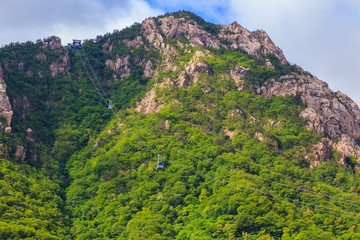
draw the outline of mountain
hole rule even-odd
[[[84,41],[82,50],[78,51],[62,46],[60,38],[52,37],[34,42],[12,43],[0,49],[0,90],[1,138],[0,183],[0,239],[360,239],[358,212],[360,208],[360,179],[358,174],[360,158],[360,109],[352,100],[341,92],[333,92],[328,85],[296,65],[289,64],[283,53],[263,30],[250,31],[235,22],[229,25],[215,25],[190,12],[180,11],[155,18],[151,17],[130,27]],[[156,170],[159,161],[165,165]]]

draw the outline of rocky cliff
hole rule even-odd
[[[1,124],[0,127],[2,131],[6,131],[7,132],[11,131],[11,127],[10,127],[13,114],[9,100],[9,98],[6,93],[6,86],[7,88],[5,81],[4,82],[3,71],[1,65],[0,66],[0,117],[2,118],[0,124]]]
[[[217,25],[217,31],[212,34],[207,31],[199,24],[195,20],[188,19],[185,14],[184,17],[176,18],[172,16],[161,18],[156,22],[154,18],[149,18],[142,23],[142,35],[150,42],[152,46],[166,51],[168,48],[165,47],[164,38],[173,39],[184,37],[189,41],[189,46],[198,47],[208,47],[218,49],[222,47],[228,49],[241,50],[251,55],[259,57],[263,55],[272,54],[276,56],[283,64],[288,63],[281,49],[274,44],[265,31],[259,30],[253,32],[246,29],[236,22],[229,25]]]
[[[12,154],[22,161],[27,157],[35,162],[38,158],[35,147],[38,142],[44,142],[48,139],[50,139],[47,127],[57,124],[47,112],[55,101],[49,98],[59,93],[54,91],[50,90],[56,83],[58,79],[70,75],[70,58],[68,49],[63,47],[59,37],[52,37],[42,40],[39,40],[35,43],[29,42],[12,44],[1,49],[0,54],[0,114],[1,122],[0,131],[7,133],[13,132],[8,137],[12,142],[7,148],[7,153]],[[48,115],[46,119],[42,116]],[[44,124],[46,120],[49,124]]]
[[[151,76],[156,77],[156,73],[163,71],[171,71],[179,73],[177,79],[168,78],[167,84],[175,84],[183,87],[189,84],[195,84],[200,74],[204,73],[211,74],[211,66],[203,57],[212,55],[209,51],[196,51],[194,55],[183,67],[176,66],[173,59],[181,55],[166,39],[174,39],[180,47],[202,47],[206,48],[239,50],[260,58],[270,54],[274,56],[284,65],[288,63],[281,49],[275,45],[264,30],[250,31],[235,22],[229,25],[217,25],[214,32],[206,31],[202,25],[185,15],[176,16],[171,15],[157,19],[150,18],[141,23],[141,32],[142,38],[136,38],[130,42],[123,40],[129,47],[138,47],[148,42],[150,48],[158,49],[164,54],[160,65]],[[274,96],[297,96],[306,107],[299,117],[307,121],[308,129],[323,135],[324,139],[317,145],[309,158],[315,165],[332,157],[331,148],[341,152],[343,156],[341,163],[346,164],[345,157],[355,156],[360,164],[360,149],[356,141],[360,136],[360,109],[349,97],[339,91],[334,93],[327,84],[297,66],[297,70],[287,75],[283,75],[278,79],[273,79],[264,84],[257,87],[256,93],[268,98]],[[251,73],[250,69],[241,66],[237,66],[222,77],[231,77],[235,81],[239,91],[243,89],[244,79]],[[137,109],[147,115],[152,111],[164,105],[154,102],[155,94],[153,89],[139,104]],[[124,74],[129,74],[129,69],[126,67],[128,56],[124,58],[117,58],[116,63],[107,63],[109,68],[118,69],[117,71]],[[268,58],[264,65],[269,68],[275,69]]]
[[[340,91],[334,92],[330,89],[326,83],[313,76],[308,72],[306,72],[298,66],[299,73],[294,73],[290,75],[283,76],[278,80],[273,79],[270,83],[257,89],[257,93],[265,97],[280,96],[298,96],[306,106],[305,110],[299,116],[307,121],[308,130],[309,129],[323,135],[329,143],[324,145],[331,146],[338,151],[342,152],[343,156],[342,162],[345,163],[344,157],[354,156],[360,161],[360,149],[356,141],[360,136],[360,107],[346,95]],[[319,158],[325,160],[332,156],[329,154],[325,154]]]

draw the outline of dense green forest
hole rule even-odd
[[[305,107],[297,97],[277,97],[265,98],[256,94],[254,86],[266,85],[268,81],[298,71],[295,66],[281,63],[275,56],[269,55],[258,58],[240,51],[191,46],[182,35],[177,39],[165,39],[166,44],[177,50],[178,56],[168,56],[153,47],[142,37],[144,44],[138,47],[129,47],[122,43],[124,39],[134,40],[141,33],[141,23],[126,29],[85,41],[81,52],[65,47],[54,49],[42,46],[47,42],[55,41],[53,37],[34,43],[11,44],[0,49],[0,63],[3,70],[8,94],[14,113],[11,133],[1,133],[3,148],[0,166],[0,239],[222,239],[360,239],[359,215],[360,205],[360,179],[352,163],[345,167],[339,164],[340,153],[333,151],[333,158],[316,167],[311,167],[307,156],[323,136],[306,130],[306,122],[298,117]],[[197,52],[205,53],[198,61],[208,63],[208,70],[198,72],[197,82],[182,86],[178,84],[163,84],[178,78],[182,70]],[[151,88],[156,94],[154,102],[163,106],[147,115],[135,110],[141,100]],[[219,27],[191,13],[179,12],[171,15],[195,21],[213,36],[219,33]],[[107,60],[129,55],[129,75],[123,76],[106,66]],[[228,72],[238,66],[249,69],[250,73],[244,77],[244,87],[241,92]],[[155,77],[146,77],[144,63],[149,61],[157,71]],[[64,69],[53,74],[49,70],[54,63],[62,65]],[[165,69],[160,67],[165,58],[176,68]],[[25,153],[23,160],[17,156],[18,146],[23,146]],[[164,162],[165,167],[156,170],[158,158]],[[25,134],[30,127],[33,132],[32,138]],[[106,50],[105,45],[114,44],[111,51]],[[265,67],[268,59],[275,68]],[[114,108],[107,108],[110,100]]]

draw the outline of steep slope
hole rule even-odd
[[[65,167],[68,158],[75,152],[86,146],[89,140],[100,131],[110,119],[110,113],[101,100],[89,79],[85,78],[85,71],[78,56],[62,46],[59,38],[52,37],[35,43],[29,42],[22,44],[12,44],[1,49],[0,54],[1,78],[3,91],[1,101],[1,111],[3,119],[1,129],[1,153],[2,157],[14,163],[14,168],[23,173],[23,177],[8,183],[7,179],[12,179],[13,172],[3,169],[5,173],[0,175],[0,179],[11,186],[21,184],[34,185],[36,189],[20,188],[14,187],[16,191],[3,190],[2,195],[6,199],[12,199],[3,202],[1,213],[4,233],[0,238],[31,237],[42,235],[46,238],[64,239],[68,235],[67,231],[69,223],[64,208],[64,189],[67,185],[67,173]],[[133,82],[133,77],[120,83],[121,89],[115,86],[112,90],[121,96],[116,103],[119,106],[128,104],[133,97],[144,88]],[[52,224],[40,224],[44,216],[33,214],[33,221],[27,220],[36,207],[42,204],[56,212],[56,217],[49,213],[49,217],[61,230],[57,231]],[[98,49],[89,43],[88,47],[92,50],[89,59],[95,68],[95,62],[92,56]],[[42,198],[35,195],[44,196],[51,195],[56,200],[56,204],[52,203],[49,197]],[[5,216],[21,209],[19,214],[10,218]],[[15,230],[15,222],[20,226],[20,231]],[[122,96],[126,91],[127,97]],[[42,183],[47,183],[41,188]],[[35,198],[37,202],[33,206]]]
[[[85,41],[82,51],[77,52],[62,46],[59,38],[53,37],[36,43],[14,44],[0,49],[0,84],[4,90],[1,98],[3,157],[9,160],[1,162],[2,199],[0,223],[0,238],[42,237],[46,239],[302,239],[358,239],[360,232],[357,213],[360,209],[358,166],[359,159],[359,107],[344,94],[332,92],[325,83],[295,65],[289,65],[283,53],[262,30],[252,32],[235,23],[225,26],[212,24],[189,12],[181,11],[154,18],[149,18],[128,28]],[[165,169],[155,171],[158,158],[164,161]],[[113,110],[107,110],[108,100],[115,104]],[[40,211],[54,211],[47,218]]]
[[[356,228],[359,197],[356,192],[359,181],[353,174],[355,167],[351,154],[342,156],[332,150],[332,145],[338,136],[329,134],[325,121],[319,121],[320,129],[313,133],[305,129],[317,122],[305,122],[300,117],[307,119],[306,113],[311,106],[323,120],[331,114],[325,115],[311,104],[311,97],[322,92],[315,87],[321,86],[331,99],[338,99],[323,83],[296,66],[288,65],[282,53],[262,31],[251,33],[235,23],[229,26],[218,26],[203,22],[190,13],[182,12],[162,17],[148,19],[133,29],[138,33],[131,38],[114,41],[113,36],[97,39],[106,51],[112,51],[118,44],[127,46],[133,54],[122,56],[118,53],[113,59],[106,60],[108,68],[114,71],[117,79],[125,78],[132,68],[127,60],[136,58],[136,51],[159,51],[160,57],[150,64],[136,59],[153,80],[147,93],[135,107],[121,114],[85,149],[72,157],[68,164],[72,182],[67,191],[67,205],[73,214],[74,221],[72,232],[77,239],[105,238],[134,239],[233,239],[237,238],[252,239],[265,238],[302,239],[306,236],[313,239],[355,238],[359,236]],[[162,155],[165,165],[165,171],[155,171],[158,154]],[[339,116],[345,117],[354,114],[340,106]],[[347,168],[342,168],[337,163],[343,161],[344,156],[348,157]],[[286,85],[290,76],[297,81]],[[225,30],[231,31],[228,37],[223,37]],[[324,163],[312,170],[307,167]],[[286,86],[277,91],[276,84]],[[293,92],[291,87],[301,90]]]
[[[359,107],[346,95],[339,91],[335,93],[329,89],[327,84],[314,77],[309,73],[304,71],[298,66],[299,73],[294,73],[290,75],[282,76],[279,81],[273,80],[267,85],[257,89],[257,93],[261,94],[265,97],[278,96],[298,96],[307,107],[301,112],[300,117],[307,120],[309,129],[327,137],[321,141],[329,142],[327,144],[342,153],[341,163],[347,165],[346,158],[351,156],[356,157],[356,162],[360,162],[360,150],[359,146],[356,142],[360,135],[360,127],[359,123],[360,111]],[[331,157],[331,155],[323,156],[322,161],[325,161]],[[317,161],[313,164],[319,164]],[[357,164],[355,169],[358,169]]]

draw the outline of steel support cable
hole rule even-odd
[[[86,72],[94,87],[96,91],[100,96],[106,104],[108,103],[99,90],[93,80],[85,64],[81,55],[82,54],[79,54],[81,61],[85,70],[85,72]]]
[[[100,96],[104,101],[107,105],[108,103],[108,102],[104,97],[100,91],[98,89],[89,73],[81,56],[81,54],[79,54],[83,65],[85,70],[93,85],[95,89]],[[128,128],[136,138],[141,142],[151,151],[155,154],[158,155],[158,153],[153,149],[138,136],[135,132]],[[117,117],[120,122],[121,120],[121,119],[117,113],[114,109],[111,109],[114,115],[115,116]],[[118,110],[115,106],[113,107],[117,110]]]
[[[110,98],[108,97],[101,84],[97,77],[97,76],[94,71],[85,51],[84,46],[82,49],[83,53],[84,51],[85,58],[88,64],[93,75],[95,80],[98,84],[101,90],[105,96],[108,101],[110,101]]]

